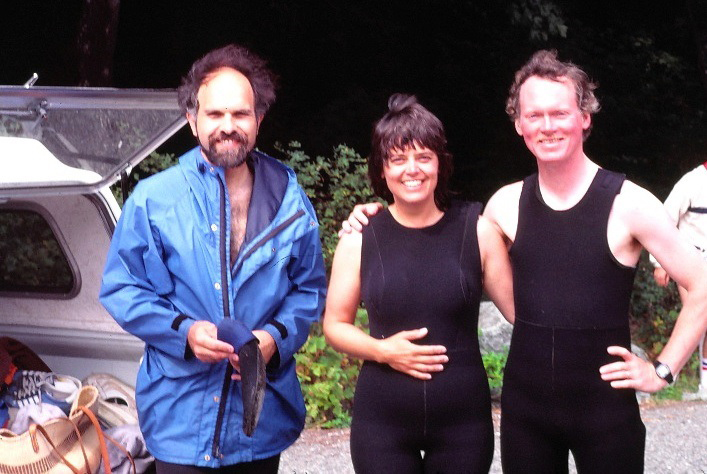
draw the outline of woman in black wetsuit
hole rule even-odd
[[[450,200],[447,188],[453,161],[446,149],[446,138],[441,121],[410,96],[395,94],[388,100],[389,111],[375,125],[368,173],[377,194],[392,203],[387,210],[371,218],[363,233],[346,234],[341,238],[335,254],[323,326],[327,340],[335,349],[365,360],[356,388],[351,436],[352,462],[357,473],[399,472],[404,473],[483,473],[488,471],[493,457],[493,432],[488,385],[479,350],[477,331],[479,303],[483,288],[511,323],[514,317],[511,272],[506,247],[497,230],[480,214],[481,204]],[[362,298],[369,313],[370,336],[354,325],[355,312]]]

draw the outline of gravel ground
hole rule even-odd
[[[659,405],[647,402],[641,405],[642,417],[647,429],[647,446],[645,458],[645,473],[707,473],[707,402],[664,402]],[[279,473],[284,474],[310,474],[329,473],[344,474],[353,473],[349,449],[349,429],[335,429],[331,430],[307,429],[295,444],[283,453]],[[498,424],[500,417],[499,409],[494,409],[494,418],[496,441],[494,461],[490,472],[494,474],[501,474],[499,453]]]

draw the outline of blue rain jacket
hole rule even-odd
[[[245,238],[234,265],[230,266],[230,206],[222,168],[209,165],[197,147],[181,157],[178,165],[140,182],[124,206],[112,240],[104,272],[100,300],[118,324],[147,343],[137,379],[136,392],[140,423],[150,453],[164,462],[214,467],[275,456],[296,440],[304,425],[305,408],[292,357],[306,340],[311,323],[317,321],[324,307],[326,280],[316,217],[310,202],[297,183],[294,172],[276,160],[258,152],[251,152],[250,164],[255,176]],[[226,316],[242,320],[250,329],[264,329],[272,335],[279,349],[268,365],[266,393],[262,412],[252,438],[243,435],[240,384],[226,377],[228,361],[210,364],[195,359],[185,339],[189,329],[196,320],[207,320],[217,324]]]

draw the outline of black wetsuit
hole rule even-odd
[[[606,353],[607,346],[618,345],[630,349],[628,311],[635,270],[618,262],[608,248],[607,225],[612,204],[623,183],[625,176],[599,169],[585,196],[571,209],[555,212],[543,202],[539,189],[537,174],[525,179],[520,199],[517,235],[510,252],[513,269],[516,318],[508,361],[505,369],[502,402],[501,442],[504,473],[544,473],[567,472],[568,450],[572,451],[579,473],[630,473],[643,471],[645,432],[633,390],[617,390],[601,379],[599,369],[602,365],[619,359]]]
[[[433,374],[431,380],[423,381],[395,370],[388,365],[367,361],[363,365],[356,388],[351,436],[351,452],[356,473],[487,473],[493,457],[493,431],[488,383],[479,352],[477,326],[482,277],[476,227],[481,206],[477,203],[454,203],[438,223],[423,229],[406,228],[397,223],[388,211],[376,215],[364,229],[361,262],[362,297],[368,310],[371,336],[382,339],[400,331],[427,327],[429,335],[414,343],[446,345],[449,361],[442,372]]]

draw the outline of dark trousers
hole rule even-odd
[[[251,474],[277,474],[279,468],[280,454],[265,459],[225,466],[218,468],[212,468],[188,465],[184,465],[168,463],[156,460],[156,473],[159,474]]]

